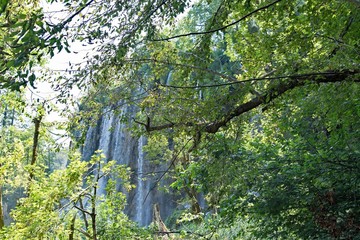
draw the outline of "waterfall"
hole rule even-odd
[[[165,193],[161,191],[153,185],[158,182],[156,173],[160,172],[167,167],[156,165],[150,162],[146,159],[146,155],[143,150],[143,146],[146,145],[146,138],[133,136],[127,129],[128,125],[122,120],[126,119],[129,121],[136,113],[135,108],[130,106],[125,106],[121,108],[121,113],[117,114],[109,109],[105,109],[103,115],[97,122],[96,126],[92,126],[88,128],[85,141],[82,150],[82,155],[84,160],[88,161],[96,150],[101,150],[105,156],[107,161],[114,160],[119,164],[124,164],[130,167],[132,172],[131,179],[131,184],[136,185],[136,188],[129,192],[125,192],[121,185],[121,180],[117,180],[117,189],[124,192],[127,197],[127,204],[125,211],[129,218],[135,221],[141,226],[145,226],[150,224],[152,219],[152,207],[154,203],[159,203],[162,216],[164,220],[170,215],[176,207],[175,194]],[[99,183],[99,194],[106,194],[105,187],[108,180],[104,178]],[[162,180],[160,185],[168,185],[165,180]]]
[[[144,211],[143,211],[142,207],[144,203],[144,196],[146,196],[144,190],[144,183],[143,179],[144,171],[144,162],[143,143],[143,138],[145,137],[140,137],[138,140],[138,157],[137,166],[138,164],[137,171],[137,183],[135,197],[136,195],[136,215],[134,220],[140,224],[141,226],[143,223],[143,215]]]
[[[112,114],[106,113],[103,117],[101,127],[101,133],[99,141],[99,146],[98,148],[102,150],[102,154],[104,154],[106,160],[110,160],[111,156],[110,155],[110,149],[111,133],[111,129],[113,121],[114,116]],[[99,196],[105,194],[105,188],[108,180],[107,177],[104,177],[99,180],[98,187],[98,192]],[[94,173],[97,174],[97,173],[98,172]]]
[[[172,70],[170,70],[167,77],[165,81],[165,85],[170,85],[171,81],[172,74]]]

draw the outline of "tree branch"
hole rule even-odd
[[[83,213],[85,213],[91,216],[91,213],[88,211],[75,205],[74,206],[74,207]]]
[[[52,27],[57,27],[62,28],[67,24],[73,20],[73,18],[80,14],[83,10],[92,4],[95,0],[91,0],[82,6],[75,12],[71,15],[64,21],[61,23],[55,25],[48,23],[47,24]]]
[[[185,89],[193,89],[206,88],[219,87],[237,84],[241,84],[246,82],[259,81],[279,80],[282,79],[297,79],[302,80],[314,77],[322,77],[331,76],[335,74],[335,72],[321,72],[317,73],[298,74],[294,75],[279,76],[271,77],[267,77],[251,78],[243,80],[224,83],[214,84],[205,85],[189,86],[182,86],[170,85],[160,84],[161,86],[170,88]],[[354,70],[354,73],[359,73],[360,71],[360,70]]]
[[[348,32],[350,27],[352,24],[354,19],[353,16],[350,16],[344,28],[340,34],[338,40],[335,41],[338,43],[343,43],[343,38],[347,33]],[[330,58],[334,56],[335,56],[335,55],[338,51],[340,48],[339,44],[338,46],[335,47],[331,52],[329,56]]]
[[[195,35],[203,35],[217,32],[223,30],[236,24],[244,20],[254,14],[260,11],[265,10],[283,0],[277,0],[269,4],[259,8],[245,15],[239,19],[229,24],[219,28],[213,29],[208,31],[200,32],[192,32],[184,34],[181,34],[170,37],[159,39],[154,39],[150,41],[167,41],[173,39],[190,36]]]
[[[76,229],[77,231],[85,235],[87,238],[92,239],[92,236],[84,230],[82,229]]]
[[[348,2],[355,4],[358,9],[360,6],[360,1],[358,0],[348,0]]]
[[[208,68],[204,68],[197,66],[186,64],[177,63],[168,61],[164,61],[151,58],[147,59],[125,59],[125,61],[130,62],[137,62],[141,63],[148,62],[158,63],[171,66],[175,66],[187,68],[194,69],[202,71],[207,72],[214,75],[219,76],[224,79],[226,79],[232,82],[236,82],[237,80],[235,77],[218,72]]]
[[[191,235],[196,235],[200,237],[204,237],[205,235],[189,231],[156,231],[153,233],[161,235],[168,234],[166,235],[171,234],[180,234],[185,233]]]
[[[152,191],[156,188],[165,175],[169,172],[172,167],[175,166],[175,162],[178,160],[179,156],[184,150],[192,139],[191,137],[190,139],[186,141],[180,150],[173,156],[169,165],[166,169],[155,181],[153,185],[148,192],[145,197],[143,203],[144,204],[148,197],[151,192]]]
[[[307,81],[319,82],[325,83],[343,81],[348,77],[359,73],[360,71],[346,71],[329,73],[325,75],[321,76],[317,75],[312,75],[312,78],[307,77],[303,76],[289,77],[290,81],[286,83],[280,83],[278,86],[271,89],[266,93],[260,96],[258,96],[247,102],[237,107],[224,116],[223,120],[217,121],[207,125],[205,128],[205,132],[212,133],[216,133],[220,128],[224,126],[234,118],[255,108],[259,106],[264,103],[268,103],[277,98],[286,92],[297,87],[305,85]],[[360,81],[358,78],[357,81]]]
[[[224,126],[234,118],[253,109],[254,109],[264,103],[268,103],[275,99],[284,93],[298,86],[304,85],[305,82],[300,82],[296,80],[292,80],[287,83],[283,84],[279,84],[279,85],[268,92],[262,95],[258,96],[247,102],[237,107],[224,116],[222,120],[218,121],[208,124],[205,128],[205,132],[212,133],[216,133],[220,128]]]
[[[188,127],[195,126],[195,124],[190,122],[182,123],[171,123],[155,126],[151,126],[151,122],[149,116],[147,119],[147,123],[144,123],[139,121],[134,118],[133,119],[134,122],[139,124],[145,127],[146,131],[148,132],[157,131],[165,129],[174,128],[172,127],[186,126]]]
[[[341,71],[336,71],[321,73],[313,74],[309,74],[295,75],[283,77],[288,79],[288,82],[283,82],[272,88],[263,94],[257,96],[249,101],[238,106],[234,108],[225,114],[223,116],[221,120],[216,121],[208,123],[195,123],[191,122],[183,123],[172,123],[155,126],[151,126],[151,122],[149,116],[146,123],[144,123],[134,120],[135,122],[144,126],[147,132],[156,131],[176,127],[182,126],[186,126],[190,127],[195,126],[201,131],[209,133],[215,133],[222,127],[226,126],[231,120],[240,115],[254,109],[262,104],[270,102],[282,95],[286,92],[297,87],[305,85],[308,83],[329,83],[345,81],[348,77],[356,75],[360,73],[360,70],[345,70]],[[356,82],[360,82],[359,78],[353,80]]]

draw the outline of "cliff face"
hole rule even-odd
[[[117,115],[112,111],[108,111],[98,120],[96,125],[88,129],[85,142],[82,151],[83,160],[89,160],[96,150],[101,150],[106,157],[106,161],[114,160],[119,164],[124,164],[130,167],[132,171],[131,178],[131,183],[137,187],[127,194],[127,205],[125,212],[131,219],[137,222],[142,226],[150,225],[152,219],[152,210],[155,203],[159,204],[162,219],[166,219],[173,211],[176,207],[176,198],[174,194],[165,193],[159,190],[159,187],[170,184],[165,180],[161,180],[159,185],[156,187],[157,179],[167,166],[156,165],[147,160],[142,148],[146,143],[146,137],[134,137],[126,129],[126,125],[121,120],[123,114],[130,115],[135,113],[134,108],[127,106],[122,109],[122,114]],[[99,185],[99,194],[106,194],[105,190],[105,186],[108,179],[103,178]],[[122,192],[122,187],[118,183],[118,190]]]

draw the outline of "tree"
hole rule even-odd
[[[349,111],[357,112],[358,104],[357,100],[359,75],[359,24],[358,1],[273,1],[199,1],[192,6],[187,17],[178,20],[176,27],[168,26],[153,35],[140,35],[144,42],[127,53],[122,46],[109,51],[101,51],[84,70],[83,74],[89,76],[105,91],[116,94],[107,99],[109,104],[124,98],[138,104],[140,111],[135,120],[147,134],[165,135],[164,152],[168,146],[165,139],[171,139],[175,146],[174,157],[168,160],[170,166],[180,169],[177,186],[183,187],[200,185],[198,189],[209,193],[209,202],[225,215],[239,217],[240,212],[254,212],[260,236],[290,236],[352,237],[357,235],[358,219],[351,215],[358,203],[346,194],[357,196],[357,172],[348,172],[348,168],[358,169],[357,153],[353,147],[348,148],[351,154],[339,158],[341,150],[358,138],[358,134],[339,122],[352,122],[357,121],[343,111],[344,107],[341,103],[350,104]],[[188,156],[185,164],[175,151],[183,151]],[[340,201],[335,204],[332,199],[335,188]],[[293,118],[286,115],[295,110],[302,113]],[[317,136],[336,128],[322,139]],[[327,114],[313,102],[329,109]],[[224,170],[219,179],[219,164]],[[354,132],[352,136],[344,136],[344,132]],[[331,100],[334,95],[338,96],[336,104]],[[141,97],[132,95],[140,89]],[[189,18],[200,12],[200,18]],[[298,127],[292,126],[295,121],[301,123]],[[240,171],[240,177],[233,178]]]
[[[47,130],[54,127],[45,121],[38,121],[36,125],[30,120],[34,118],[45,114],[43,107],[38,107],[37,102],[35,109],[39,109],[39,113],[30,106],[32,104],[27,104],[23,93],[6,90],[2,90],[0,97],[1,101],[0,111],[3,117],[0,132],[0,144],[1,148],[0,155],[0,169],[1,173],[0,184],[1,188],[0,195],[1,200],[0,213],[1,217],[0,222],[9,224],[12,220],[9,214],[11,210],[15,208],[19,199],[23,197],[33,181],[40,172],[47,174],[53,171],[55,165],[59,164],[59,160],[55,158],[57,153],[55,151],[57,144],[54,139]],[[47,152],[53,151],[52,155]]]
[[[100,179],[111,174],[115,177],[123,179],[124,187],[132,188],[127,182],[128,176],[127,169],[123,166],[116,166],[114,161],[104,163],[101,154],[95,155],[90,162],[80,161],[80,154],[72,154],[69,166],[65,169],[53,171],[48,177],[39,171],[36,181],[33,180],[27,197],[20,199],[21,204],[16,209],[11,212],[15,222],[3,229],[1,238],[9,239],[50,238],[48,239],[63,238],[74,239],[74,237],[85,237],[89,239],[113,239],[113,236],[127,238],[138,235],[146,238],[147,232],[143,231],[136,231],[137,227],[129,220],[122,211],[125,206],[126,199],[124,194],[116,191],[115,183],[111,181],[108,182],[106,200],[104,195],[98,192],[98,185]]]
[[[262,1],[200,0],[196,2],[184,1],[135,0],[131,1],[64,1],[64,5],[70,15],[57,23],[44,23],[43,18],[31,28],[15,32],[17,37],[31,39],[31,45],[21,44],[27,48],[19,66],[9,57],[10,66],[4,65],[4,71],[20,69],[28,62],[30,53],[46,51],[51,55],[67,47],[67,42],[74,40],[89,45],[95,44],[97,51],[86,59],[86,64],[80,67],[75,75],[63,76],[58,85],[62,92],[76,85],[88,93],[80,105],[87,115],[74,118],[74,126],[87,121],[94,122],[106,104],[119,111],[119,102],[137,105],[139,111],[134,121],[141,127],[133,130],[150,136],[148,151],[173,154],[152,154],[166,159],[175,180],[173,186],[188,192],[194,207],[194,191],[204,192],[214,219],[220,213],[221,222],[236,224],[246,222],[253,233],[262,238],[282,238],[289,236],[296,238],[354,238],[359,235],[358,202],[358,169],[358,152],[355,146],[359,137],[356,118],[358,114],[359,55],[360,3],[356,0]],[[6,82],[5,87],[16,89],[35,80],[33,75],[25,71],[27,79],[15,84]],[[210,238],[218,230],[212,224]],[[217,222],[217,228],[226,228]],[[20,57],[15,50],[13,57]]]

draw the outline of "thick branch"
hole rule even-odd
[[[265,10],[279,2],[283,0],[277,0],[269,4],[259,8],[245,15],[239,19],[229,24],[219,28],[213,29],[208,31],[200,32],[192,32],[184,34],[176,35],[171,37],[159,39],[155,39],[151,41],[165,41],[182,37],[190,36],[195,35],[202,35],[214,33],[220,31],[221,31],[238,23],[244,20],[254,14],[260,11]]]
[[[348,77],[356,74],[360,71],[343,71],[341,72],[335,72],[329,73],[324,76],[320,76],[316,75],[311,78],[307,77],[290,77],[290,81],[280,84],[276,87],[271,89],[266,93],[260,96],[256,97],[249,101],[237,107],[224,116],[222,120],[214,122],[210,124],[205,127],[205,132],[212,133],[216,133],[220,128],[224,126],[234,118],[253,109],[254,109],[264,103],[267,103],[277,98],[286,92],[297,87],[305,85],[306,81],[313,81],[321,83],[321,82],[325,83],[343,81]]]
[[[241,104],[225,114],[220,120],[205,124],[201,123],[194,123],[190,122],[184,123],[172,123],[155,126],[151,126],[150,118],[147,119],[147,123],[143,123],[138,121],[134,121],[139,124],[144,125],[147,132],[162,130],[164,129],[182,126],[195,126],[202,131],[210,133],[216,133],[220,128],[224,126],[236,117],[240,116],[242,114],[254,109],[262,104],[270,102],[282,95],[286,92],[297,87],[302,86],[308,83],[328,83],[345,81],[348,77],[353,76],[360,73],[360,70],[345,70],[341,71],[336,71],[328,72],[320,74],[307,74],[287,76],[288,82],[283,82],[265,92],[265,93],[258,96],[245,103]],[[353,80],[356,82],[360,82],[359,78]]]
[[[192,89],[209,88],[226,86],[238,84],[242,84],[247,82],[262,81],[267,81],[285,79],[297,79],[301,80],[318,77],[322,78],[323,77],[332,76],[336,73],[334,72],[321,72],[317,73],[312,73],[302,74],[290,75],[282,76],[268,77],[250,78],[238,81],[234,81],[230,82],[215,84],[204,85],[190,86],[182,86],[170,85],[160,84],[161,86],[170,88],[183,89]],[[357,70],[353,73],[360,72],[360,70]]]
[[[253,109],[254,109],[264,103],[267,103],[275,99],[287,91],[301,85],[304,85],[304,81],[300,82],[296,80],[292,80],[287,83],[283,84],[279,84],[276,88],[274,88],[267,93],[260,96],[256,97],[249,101],[237,107],[223,117],[223,120],[217,121],[210,124],[205,127],[205,132],[212,133],[216,133],[219,129],[220,128],[224,126],[234,118]]]

